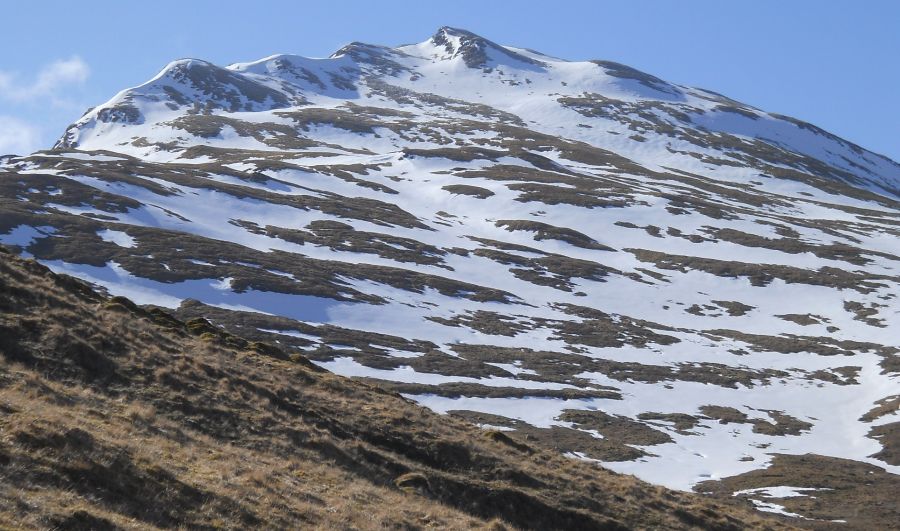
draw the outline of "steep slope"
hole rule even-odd
[[[352,43],[324,60],[281,55],[222,68],[197,60],[175,61],[149,83],[122,92],[72,125],[54,149],[0,162],[0,241],[60,272],[72,274],[137,302],[169,308],[185,319],[201,317],[248,339],[275,343],[339,374],[358,377],[444,413],[529,436],[533,442],[671,487],[731,494],[798,455],[822,464],[845,459],[861,469],[823,465],[810,470],[845,470],[852,479],[873,471],[890,479],[900,472],[898,414],[900,247],[900,165],[807,124],[750,107],[708,91],[675,85],[614,62],[567,62],[525,49],[505,47],[460,29],[443,28],[424,43],[394,48]],[[804,482],[752,487],[835,488],[827,474]],[[745,493],[770,511],[780,507],[759,490]],[[809,503],[808,519],[844,519]]]
[[[3,409],[0,431],[0,526],[14,528],[112,529],[121,528],[293,528],[302,527],[355,528],[535,528],[624,529],[632,527],[735,529],[783,529],[780,523],[757,518],[743,509],[659,488],[531,447],[497,431],[481,431],[461,421],[442,419],[400,397],[335,376],[281,350],[221,333],[202,319],[181,323],[163,312],[142,310],[126,299],[101,296],[82,283],[0,250],[0,405]]]

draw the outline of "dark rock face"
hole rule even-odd
[[[462,57],[466,65],[472,68],[485,68],[489,66],[489,52],[499,56],[506,60],[512,60],[520,63],[537,67],[544,66],[542,62],[511,51],[486,39],[468,31],[444,26],[439,29],[431,39],[435,45],[444,47],[448,54]]]

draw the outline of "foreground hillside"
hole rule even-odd
[[[105,298],[71,277],[57,276],[34,262],[19,259],[0,249],[0,527],[82,529],[145,528],[281,528],[310,526],[344,528],[539,528],[622,529],[630,527],[737,529],[783,527],[775,521],[764,521],[742,509],[655,487],[583,462],[545,452],[495,430],[480,430],[460,420],[438,416],[396,395],[324,372],[298,356],[222,333],[199,319],[184,324],[162,312],[141,310],[125,298]]]

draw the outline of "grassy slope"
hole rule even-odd
[[[523,445],[499,432],[482,431],[458,419],[438,416],[396,395],[322,371],[301,357],[222,333],[201,320],[184,323],[158,311],[148,312],[121,298],[107,299],[73,278],[55,275],[33,261],[20,259],[0,248],[0,527],[84,529],[178,527],[205,528],[310,527],[349,528],[469,528],[488,527],[614,529],[635,527],[732,529],[785,527],[732,505],[652,486],[589,464]]]

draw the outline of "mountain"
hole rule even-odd
[[[167,308],[183,321],[202,317],[229,333],[301,354],[322,368],[395,392],[430,409],[667,487],[708,493],[781,515],[797,525],[870,527],[898,516],[876,493],[896,483],[900,467],[900,318],[900,165],[807,123],[754,108],[710,91],[673,84],[615,62],[573,62],[498,44],[464,30],[443,28],[423,43],[393,48],[352,42],[325,60],[283,55],[222,67],[194,59],[175,61],[144,85],[124,90],[71,125],[53,149],[0,159],[0,241],[57,272],[73,275],[149,308]]]

